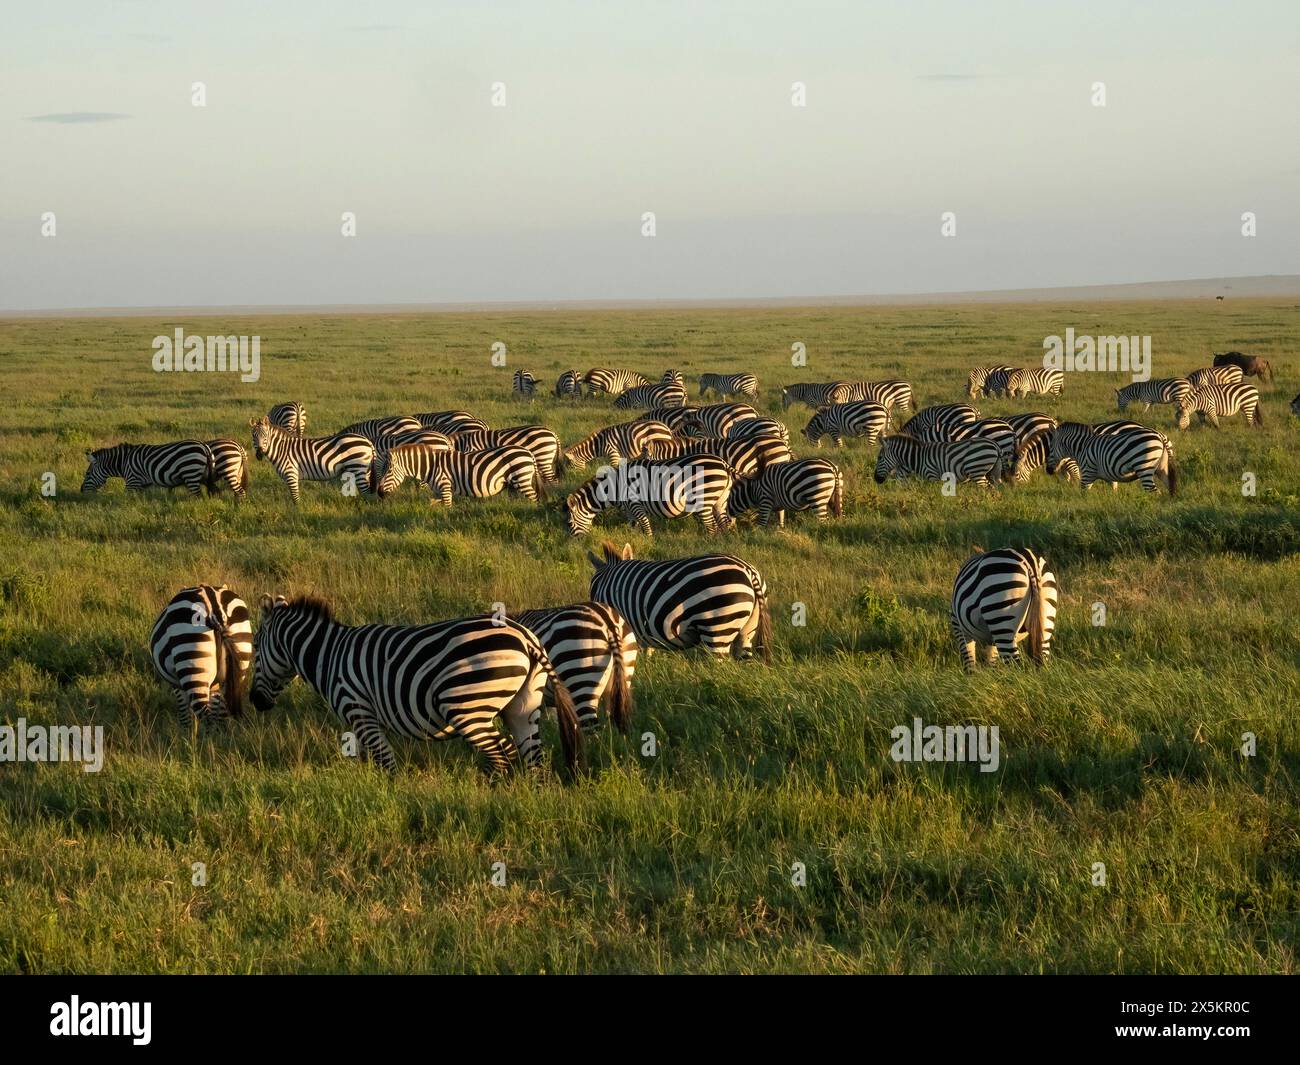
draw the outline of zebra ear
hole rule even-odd
[[[93,460],[94,454],[93,450],[87,449],[85,453],[86,460]]]
[[[259,602],[259,606],[262,611],[268,611],[273,608],[274,602],[272,598],[269,594],[263,593],[260,598]]]
[[[986,549],[982,546],[978,545],[972,545],[972,550],[976,553],[985,553]]]
[[[620,556],[622,560],[629,560],[633,558],[633,549],[630,543],[625,543]]]
[[[258,425],[259,419],[257,418],[251,418],[248,423],[250,427],[255,427]]]

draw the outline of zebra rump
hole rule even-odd
[[[1018,661],[1018,642],[1026,637],[1030,657],[1036,664],[1043,665],[1049,656],[1057,605],[1056,577],[1047,569],[1045,560],[1028,549],[1004,548],[976,554],[962,566],[955,581],[950,611],[951,630],[967,671],[972,673],[976,666],[975,645],[985,645],[1004,663]]]
[[[179,723],[189,728],[200,720],[224,715],[241,716],[246,686],[253,662],[251,619],[246,603],[225,586],[200,585],[180,590],[163,609],[153,625],[150,641],[151,656],[158,676],[173,689]]]

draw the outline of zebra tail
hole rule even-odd
[[[571,776],[584,766],[584,744],[576,708],[570,692],[539,643],[534,649],[535,660],[546,673],[552,685],[552,693],[556,709],[566,772]]]
[[[837,468],[835,478],[834,487],[830,501],[829,508],[833,516],[837,518],[842,517],[843,513],[843,476],[841,471]]]
[[[766,596],[760,589],[756,589],[759,599],[759,622],[756,637],[757,647],[765,663],[771,663],[771,650],[773,639],[773,628],[769,604]]]
[[[622,651],[622,643],[617,625],[611,629],[609,640],[609,648],[613,663],[613,672],[609,705],[610,722],[624,735],[628,735],[632,710],[632,692],[627,676]]]
[[[209,495],[216,493],[219,489],[218,477],[216,467],[216,459],[211,447],[206,447],[206,468],[203,482],[208,491]]]
[[[219,643],[218,654],[221,661],[222,689],[226,712],[233,717],[238,717],[242,715],[244,708],[243,676],[238,645],[232,635],[223,626],[217,633]]]
[[[1045,631],[1044,618],[1045,605],[1041,583],[1041,563],[1036,558],[1029,570],[1029,593],[1028,642],[1030,655],[1035,662],[1041,665],[1043,660],[1044,635]]]
[[[240,483],[241,491],[245,493],[248,491],[250,484],[250,470],[246,454],[241,459],[241,466]]]
[[[1172,448],[1166,448],[1166,467],[1169,492],[1171,497],[1176,496],[1178,477],[1173,455]]]
[[[533,486],[539,502],[544,503],[548,501],[549,497],[546,488],[546,479],[543,475],[539,467],[534,466],[533,477]]]
[[[1257,403],[1254,413],[1254,426],[1258,428],[1263,426],[1262,403]]]

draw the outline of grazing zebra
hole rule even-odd
[[[252,634],[249,611],[243,600],[225,586],[200,585],[180,590],[163,609],[153,627],[150,640],[151,654],[157,675],[174,690],[178,719],[183,728],[193,728],[200,719],[241,715],[247,680],[253,663]]]
[[[512,395],[516,397],[526,397],[531,400],[534,396],[536,385],[536,379],[528,370],[518,369],[513,374]]]
[[[972,481],[986,488],[992,487],[1002,476],[1001,450],[995,441],[981,438],[961,441],[924,441],[908,435],[901,434],[884,437],[873,476],[877,484],[883,484],[891,473],[900,479],[919,477],[925,480],[939,480],[951,475],[957,481]]]
[[[557,466],[562,447],[558,437],[551,429],[541,425],[524,425],[492,430],[466,430],[454,432],[451,437],[453,447],[458,451],[467,453],[492,448],[512,446],[525,448],[535,456],[537,468],[546,482],[553,483],[559,480]]]
[[[1192,384],[1185,378],[1164,378],[1132,383],[1115,391],[1117,409],[1122,413],[1130,403],[1143,403],[1142,413],[1149,411],[1152,404],[1170,404],[1175,405],[1192,391]]]
[[[294,505],[300,501],[300,481],[329,481],[336,478],[351,479],[351,485],[363,495],[370,492],[370,468],[375,455],[375,447],[366,437],[357,435],[341,435],[318,438],[296,437],[271,424],[266,417],[250,420],[255,458],[268,460],[288,486]]]
[[[206,484],[210,495],[219,491],[223,485],[233,492],[238,501],[246,495],[249,486],[250,474],[246,451],[237,441],[226,438],[219,438],[206,442],[213,455],[212,475]]]
[[[576,370],[569,369],[559,375],[555,387],[555,395],[559,398],[582,398],[582,379]]]
[[[687,403],[687,393],[682,385],[672,382],[658,383],[633,386],[622,392],[615,400],[615,407],[619,409],[666,407],[684,407]]]
[[[1010,375],[1019,368],[1003,365],[974,368],[968,375],[968,396],[972,399],[1003,394],[1007,391]]]
[[[1213,366],[1231,365],[1240,368],[1245,376],[1257,376],[1269,382],[1273,382],[1273,372],[1268,361],[1258,356],[1250,356],[1240,352],[1234,352],[1218,353],[1213,356]]]
[[[681,459],[696,455],[709,454],[722,458],[740,478],[753,477],[771,465],[789,462],[792,457],[788,443],[777,438],[759,437],[751,439],[711,438],[659,442],[651,446],[649,457],[658,460]]]
[[[729,436],[731,429],[737,424],[757,417],[757,411],[751,406],[741,403],[721,403],[695,408],[695,419],[685,426],[686,435],[703,438],[720,438]]]
[[[363,754],[391,772],[397,764],[387,733],[416,738],[459,736],[483,755],[492,774],[509,772],[518,759],[531,768],[541,764],[538,722],[547,681],[553,686],[565,765],[570,771],[582,763],[582,738],[572,698],[537,637],[528,628],[506,617],[484,615],[416,626],[364,625],[356,628],[338,623],[324,600],[262,596],[260,624],[254,640],[256,667],[250,698],[260,710],[269,710],[284,687],[298,675],[326,700],[341,722],[356,736]],[[508,745],[496,726],[502,717],[513,742]]]
[[[603,546],[603,558],[587,552],[595,570],[591,583],[591,599],[614,606],[632,627],[642,648],[683,649],[701,645],[710,655],[749,660],[756,653],[770,661],[772,628],[766,583],[757,569],[735,556],[716,554],[662,561],[634,560],[631,546],[625,544],[621,552],[607,541]]]
[[[865,437],[868,445],[875,444],[888,427],[889,413],[885,407],[875,402],[847,402],[824,407],[814,413],[804,430],[804,437],[820,449],[822,436],[830,436],[837,447],[843,447],[843,437]]]
[[[1171,442],[1161,432],[1131,423],[1095,427],[1074,423],[1063,423],[1052,434],[1045,465],[1048,475],[1054,474],[1064,458],[1074,459],[1080,469],[1080,486],[1086,491],[1096,480],[1107,481],[1113,484],[1139,480],[1144,490],[1155,492],[1157,479],[1166,486],[1171,497],[1176,493],[1177,475]]]
[[[1207,422],[1219,429],[1219,417],[1229,417],[1242,412],[1247,425],[1262,428],[1262,412],[1259,402],[1259,394],[1256,386],[1240,383],[1230,384],[1207,384],[1197,388],[1179,400],[1176,410],[1176,423],[1179,430],[1188,429],[1192,412],[1196,412],[1202,423]]]
[[[1035,470],[1045,466],[1056,424],[1042,427],[1017,440],[1015,454],[1012,465],[1009,469],[1004,466],[1003,478],[1006,483],[1022,484],[1027,482]],[[1080,475],[1078,464],[1071,458],[1062,458],[1055,469],[1057,473],[1069,479],[1078,479]]]
[[[711,390],[718,398],[725,399],[730,396],[744,396],[752,399],[758,396],[758,381],[753,373],[724,374],[704,373],[698,377],[699,394],[702,398]]]
[[[954,427],[951,439],[955,440],[984,439],[990,440],[997,444],[1002,462],[1002,475],[1004,479],[1011,470],[1015,460],[1018,442],[1016,430],[1008,421],[995,418],[986,418],[975,422],[967,423]],[[922,435],[921,439],[937,439]]]
[[[783,410],[787,409],[796,401],[814,409],[848,401],[850,389],[846,382],[832,382],[830,383],[796,383],[782,388],[782,402]]]
[[[200,496],[204,486],[211,486],[214,476],[214,458],[211,448],[205,443],[193,439],[164,444],[120,444],[112,447],[87,451],[88,467],[80,489],[82,493],[96,492],[111,477],[122,477],[128,489],[144,489],[150,487],[184,487],[194,496]]]
[[[1060,369],[1044,367],[1025,369],[1016,369],[1009,376],[1007,380],[1006,394],[1012,398],[1037,394],[1059,397],[1063,392],[1064,374]]]
[[[294,402],[277,404],[269,411],[268,416],[271,423],[297,436],[304,436],[307,418],[304,406],[300,403]]]
[[[698,428],[698,408],[682,406],[680,407],[660,407],[652,408],[637,415],[635,420],[665,423],[674,435],[689,436]]]
[[[362,436],[377,446],[382,439],[399,437],[408,434],[417,434],[426,428],[417,418],[403,416],[390,416],[353,423],[339,431],[335,436]]]
[[[951,439],[952,433],[956,426],[978,421],[982,416],[978,410],[970,406],[962,404],[941,404],[924,408],[905,423],[900,430],[901,434],[919,437],[936,434],[934,438]]]
[[[407,445],[376,454],[372,476],[377,495],[382,499],[398,490],[407,479],[414,479],[432,491],[435,500],[450,508],[454,495],[489,499],[509,486],[534,503],[544,495],[543,483],[534,454],[523,447],[504,446],[472,452],[447,451],[424,445]]]
[[[621,370],[605,368],[592,368],[584,375],[583,381],[587,388],[589,397],[599,394],[616,396],[633,387],[645,385],[649,383],[645,376],[634,371]]]
[[[789,443],[789,430],[782,422],[769,418],[756,417],[746,419],[733,423],[726,431],[726,439],[750,439],[758,437],[778,438]]]
[[[615,608],[604,603],[587,602],[572,605],[523,611],[508,615],[536,635],[571,695],[581,728],[588,731],[597,727],[599,705],[608,693],[609,718],[621,733],[627,734],[633,707],[631,685],[639,649],[633,629]]]
[[[849,390],[848,402],[870,402],[877,403],[884,407],[891,419],[895,408],[907,415],[914,411],[914,397],[910,383],[900,380],[848,382]]]
[[[1239,366],[1228,364],[1201,368],[1187,374],[1186,379],[1193,390],[1212,384],[1233,384],[1242,383],[1243,373]]]
[[[649,457],[651,445],[670,442],[674,439],[672,431],[667,424],[657,421],[638,419],[631,422],[613,425],[597,430],[576,444],[564,451],[565,460],[580,469],[595,458],[605,458],[610,466],[617,466],[622,460]]]
[[[440,450],[450,450],[454,447],[451,438],[445,434],[432,430],[422,429],[417,431],[410,431],[381,435],[372,440],[377,452],[411,444],[424,444]]]
[[[767,467],[759,476],[738,480],[734,483],[727,504],[728,513],[733,518],[753,509],[759,510],[758,524],[766,528],[775,514],[779,528],[784,528],[786,511],[814,510],[819,523],[827,521],[830,516],[840,517],[843,512],[843,478],[840,469],[833,463],[825,459],[814,458],[780,463]]]
[[[1050,415],[1039,412],[1025,412],[1007,416],[1005,420],[1014,430],[1018,445],[1032,435],[1045,429],[1055,429],[1058,424],[1058,420]]]
[[[951,630],[967,673],[976,671],[976,644],[988,647],[988,660],[1010,664],[1019,661],[1018,642],[1026,638],[1030,658],[1039,665],[1045,664],[1049,656],[1057,609],[1057,585],[1055,576],[1047,567],[1045,559],[1028,549],[1005,548],[976,554],[962,566],[955,581],[950,613]]]
[[[590,532],[596,513],[609,508],[621,508],[628,522],[647,535],[653,535],[651,516],[673,519],[695,513],[710,536],[726,530],[732,523],[726,512],[726,501],[734,480],[733,469],[721,458],[710,453],[676,460],[632,460],[593,478],[567,497],[565,510],[571,535],[578,536]]]
[[[489,428],[487,423],[465,411],[455,410],[451,411],[429,412],[415,415],[415,419],[419,422],[421,427],[449,435],[464,430],[485,430]]]

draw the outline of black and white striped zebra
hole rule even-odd
[[[584,375],[583,382],[587,388],[589,397],[602,394],[616,397],[630,388],[649,384],[648,379],[638,372],[608,368],[592,368]]]
[[[775,419],[758,417],[743,419],[730,425],[727,429],[725,435],[729,439],[750,439],[758,437],[766,437],[777,438],[789,443],[789,430],[783,423]]]
[[[1001,450],[995,441],[981,438],[961,441],[923,441],[911,436],[899,434],[883,438],[874,474],[876,484],[883,484],[891,474],[901,480],[916,477],[926,480],[942,480],[951,476],[955,482],[972,481],[984,487],[992,487],[1000,480],[1002,467]]]
[[[731,396],[743,396],[751,399],[757,398],[759,389],[757,377],[751,373],[724,374],[706,373],[698,376],[699,394],[702,398],[711,390],[719,399],[725,399]]]
[[[408,434],[417,434],[427,428],[416,418],[405,416],[390,416],[360,421],[347,426],[338,432],[335,436],[362,436],[377,446],[386,438],[390,439]]]
[[[185,440],[164,444],[120,444],[112,447],[87,451],[88,467],[80,489],[82,493],[97,492],[110,478],[121,477],[128,489],[141,490],[151,487],[185,487],[192,496],[201,496],[203,487],[211,485],[214,475],[214,457],[208,444],[196,440]]]
[[[454,496],[489,499],[510,487],[534,503],[544,496],[544,485],[533,453],[522,447],[504,446],[471,452],[447,451],[422,445],[407,445],[376,454],[372,476],[377,495],[382,499],[397,491],[406,480],[413,479],[430,490],[435,500],[450,508]]]
[[[804,430],[806,440],[820,448],[822,436],[830,436],[837,447],[843,447],[844,437],[865,438],[867,445],[875,444],[888,427],[889,414],[885,407],[874,401],[840,403],[821,408],[814,413]]]
[[[670,427],[663,422],[639,419],[633,421],[609,426],[599,429],[564,451],[565,460],[580,470],[590,461],[603,458],[610,466],[617,466],[623,460],[649,457],[651,445],[673,441],[674,437]]]
[[[619,409],[651,408],[660,407],[686,407],[688,396],[683,386],[673,382],[657,383],[633,386],[625,390],[616,398],[614,406]]]
[[[685,378],[681,371],[673,369],[669,369],[662,374],[659,383],[675,385],[684,389],[685,387]]]
[[[370,468],[375,455],[375,447],[366,437],[358,435],[342,435],[318,438],[296,437],[271,424],[266,417],[250,420],[254,450],[256,458],[268,460],[288,486],[294,505],[299,503],[301,481],[329,481],[340,478],[362,495],[370,492]]]
[[[799,402],[813,409],[847,401],[850,391],[848,384],[842,381],[825,383],[795,383],[782,388],[782,410],[788,409],[793,403]]]
[[[1055,417],[1041,412],[1024,412],[1006,416],[1005,420],[1013,429],[1016,435],[1017,444],[1021,443],[1029,437],[1045,429],[1055,429],[1059,423]]]
[[[1228,364],[1201,368],[1195,370],[1186,375],[1186,379],[1191,388],[1195,390],[1211,384],[1233,384],[1242,383],[1244,374],[1240,366]]]
[[[1008,376],[1006,392],[1008,396],[1014,398],[1037,394],[1059,397],[1063,392],[1064,375],[1061,370],[1053,367],[1018,368]]]
[[[269,410],[268,417],[271,423],[294,435],[305,436],[307,417],[305,407],[299,402],[289,402],[276,405]]]
[[[774,437],[757,437],[750,439],[714,438],[674,440],[652,444],[648,458],[656,459],[683,459],[694,455],[711,454],[719,456],[742,478],[755,476],[771,465],[789,462],[793,456],[786,442]]]
[[[1006,393],[1010,375],[1019,368],[1005,365],[978,367],[969,372],[967,390],[969,398],[976,399],[985,396],[996,396]]]
[[[558,465],[561,452],[561,444],[555,432],[542,425],[521,425],[492,430],[464,430],[451,434],[452,445],[457,450],[466,453],[500,447],[524,447],[534,455],[538,469],[545,482],[554,483],[559,480]]]
[[[1046,560],[1029,549],[1004,548],[976,554],[962,566],[956,578],[950,610],[950,628],[967,672],[975,671],[977,645],[988,648],[988,660],[1009,664],[1019,661],[1019,641],[1026,640],[1030,659],[1042,666],[1049,658],[1057,608],[1058,590],[1055,576],[1047,567]]]
[[[582,398],[582,378],[576,370],[570,369],[562,372],[557,379],[555,387],[555,395],[559,398]]]
[[[411,444],[424,444],[439,450],[451,450],[453,446],[452,438],[443,433],[428,429],[415,430],[377,436],[372,441],[377,452]]]
[[[757,418],[758,413],[752,406],[741,403],[721,403],[705,405],[694,409],[696,417],[684,426],[685,435],[701,438],[720,438],[729,436],[733,427],[744,421]]]
[[[1176,425],[1181,430],[1187,429],[1193,412],[1197,414],[1201,422],[1207,422],[1219,429],[1219,418],[1242,414],[1247,425],[1262,428],[1262,411],[1260,407],[1258,390],[1255,386],[1241,382],[1229,384],[1206,384],[1194,389],[1178,401],[1176,408]]]
[[[895,410],[903,414],[911,414],[914,410],[914,397],[911,385],[906,381],[891,379],[889,380],[847,382],[849,389],[849,402],[868,402],[877,403],[884,407],[891,421]]]
[[[1015,457],[1011,469],[1003,468],[1003,480],[1009,483],[1025,484],[1037,469],[1045,467],[1056,423],[1049,426],[1041,426],[1017,440]],[[1080,476],[1078,464],[1071,458],[1062,458],[1054,472],[1068,479],[1078,480]]]
[[[985,418],[974,422],[964,423],[953,428],[951,440],[968,440],[977,438],[991,440],[998,446],[1002,463],[1002,473],[1004,480],[1014,464],[1017,448],[1017,434],[1015,428],[1006,420],[994,418]]]
[[[414,416],[423,428],[449,435],[466,430],[485,430],[489,428],[486,422],[468,412],[459,410],[444,411],[421,413]]]
[[[512,384],[512,396],[519,398],[527,398],[531,400],[534,396],[536,388],[536,379],[528,370],[518,369],[514,372]]]
[[[620,732],[627,734],[633,709],[632,682],[639,649],[635,634],[629,624],[614,607],[604,603],[586,602],[563,606],[513,612],[509,616],[532,631],[538,638],[572,698],[581,728],[588,731],[597,728],[602,701],[606,702],[610,720]],[[552,693],[548,684],[548,702]]]
[[[919,411],[900,428],[900,434],[930,439],[951,439],[954,427],[980,420],[983,416],[976,408],[963,404],[940,404],[927,407]]]
[[[591,599],[614,606],[632,627],[642,648],[683,649],[700,646],[711,655],[747,660],[758,654],[769,661],[772,642],[772,628],[766,583],[757,569],[736,556],[716,554],[662,561],[634,560],[631,546],[625,544],[621,552],[610,543],[603,544],[603,557],[587,552],[595,570],[591,583]]]
[[[583,743],[573,700],[538,638],[526,627],[504,616],[484,615],[415,626],[366,625],[353,628],[336,622],[326,602],[308,597],[293,599],[262,597],[260,623],[254,639],[256,669],[250,697],[256,707],[267,711],[291,679],[298,675],[326,700],[342,724],[356,737],[362,754],[392,772],[397,762],[387,734],[416,738],[461,737],[485,757],[490,773],[508,773],[519,760],[532,769],[542,762],[538,723],[547,681],[553,686],[565,766],[571,770],[581,765]],[[497,729],[498,718],[505,722],[509,740]]]
[[[1146,491],[1156,492],[1157,482],[1164,483],[1171,497],[1176,494],[1177,476],[1172,446],[1168,438],[1158,431],[1131,422],[1094,427],[1077,423],[1062,423],[1051,435],[1045,467],[1049,475],[1055,473],[1059,464],[1066,458],[1073,459],[1080,469],[1080,486],[1086,491],[1097,480],[1118,484],[1138,480]]]
[[[786,511],[813,510],[819,523],[843,514],[843,477],[839,468],[829,460],[813,458],[775,464],[768,467],[758,476],[735,480],[726,506],[732,519],[752,510],[758,510],[758,525],[766,527],[775,515],[778,527],[784,528]]]
[[[1130,404],[1143,403],[1142,413],[1146,413],[1153,404],[1165,404],[1176,405],[1181,399],[1192,391],[1192,384],[1185,378],[1165,378],[1136,382],[1115,390],[1117,409],[1123,413]]]
[[[675,436],[691,436],[698,428],[698,408],[687,406],[679,407],[655,407],[636,415],[636,421],[646,421],[659,422],[667,425]]]
[[[203,719],[240,715],[253,659],[251,619],[246,603],[226,586],[199,585],[179,591],[162,610],[153,627],[150,640],[151,655],[157,675],[173,689],[179,723],[187,730]]]
[[[223,486],[230,489],[238,501],[245,497],[249,486],[250,473],[246,450],[237,441],[226,438],[218,438],[206,442],[212,454],[213,460],[212,472],[207,484],[209,494],[219,491]]]
[[[732,525],[726,510],[726,501],[735,478],[732,468],[719,455],[703,454],[676,460],[631,460],[614,469],[603,470],[567,497],[565,508],[569,530],[574,537],[591,531],[597,513],[615,507],[622,510],[628,522],[647,535],[653,535],[652,517],[671,520],[695,514],[709,535],[715,535]]]

